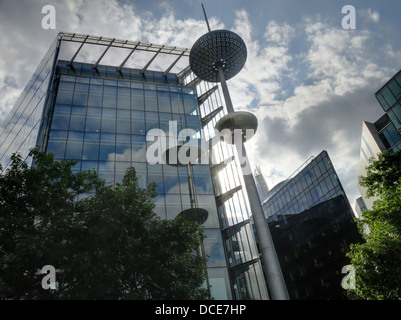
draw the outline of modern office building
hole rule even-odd
[[[375,93],[376,98],[383,109],[385,114],[374,123],[364,121],[362,129],[360,153],[360,158],[358,176],[366,176],[366,168],[369,164],[370,159],[377,160],[377,155],[385,151],[392,153],[398,151],[401,147],[401,69]],[[355,210],[360,218],[363,211],[367,209],[372,209],[374,203],[377,199],[376,197],[366,198],[366,189],[358,184],[361,197],[357,199]]]
[[[287,179],[272,188],[262,205],[269,225],[289,295],[291,299],[346,299],[346,292],[341,286],[341,281],[344,276],[341,271],[344,266],[349,264],[349,260],[345,255],[350,250],[349,245],[361,240],[351,207],[327,152],[323,151],[318,156],[310,158],[295,172]]]
[[[242,187],[244,183],[235,146],[219,141],[212,143],[216,122],[227,113],[220,86],[200,80],[194,75],[189,66],[189,50],[181,48],[93,36],[68,33],[60,33],[40,64],[5,121],[0,132],[0,162],[4,169],[9,165],[12,153],[18,152],[25,158],[30,148],[35,147],[40,150],[53,153],[56,159],[78,159],[75,171],[95,169],[99,176],[113,185],[120,182],[128,166],[134,166],[142,187],[153,181],[157,184],[156,213],[164,218],[169,219],[195,208],[204,213],[199,220],[205,229],[206,238],[203,243],[202,253],[209,258],[207,262],[208,280],[212,296],[217,299],[268,299],[269,296],[253,231],[250,222],[250,206],[246,191]],[[162,139],[156,133],[165,132],[166,151],[189,140],[200,146],[207,146],[208,161],[185,165],[165,161],[164,154],[149,151]],[[189,135],[180,136],[181,129],[188,129]],[[150,164],[149,155],[159,160]]]

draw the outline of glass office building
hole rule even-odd
[[[220,94],[220,87],[198,80],[190,70],[188,60],[189,50],[180,48],[68,33],[60,33],[21,95],[7,119],[3,123],[1,133],[0,162],[4,169],[9,164],[12,153],[18,152],[25,158],[32,147],[55,154],[55,159],[78,159],[75,171],[95,169],[99,176],[113,185],[121,181],[126,169],[130,166],[135,167],[141,186],[153,182],[157,183],[156,214],[169,220],[194,205],[208,211],[206,222],[202,220],[206,237],[202,246],[202,252],[207,258],[208,284],[211,288],[212,296],[217,299],[267,299],[268,295],[254,236],[249,223],[250,213],[246,192],[242,190],[243,181],[235,150],[224,142],[211,143],[214,133],[213,126],[220,117],[226,113]],[[178,141],[181,129],[191,129],[191,140],[206,146],[210,161],[188,166],[170,165],[163,161],[150,163],[147,156],[148,148],[161,138],[154,135],[161,130],[166,134],[166,141]],[[229,163],[223,163],[227,158],[231,159]]]
[[[344,255],[350,250],[349,245],[360,241],[361,239],[350,205],[327,152],[323,151],[317,157],[312,157],[307,161],[290,177],[273,188],[263,203],[264,210],[271,232],[289,295],[291,299],[346,299],[346,292],[341,286],[341,281],[344,276],[341,272],[342,267],[349,264],[349,259]]]
[[[378,101],[383,109],[388,115],[390,119],[396,130],[401,131],[401,70],[393,76],[382,88],[377,91],[375,95]]]
[[[358,176],[366,176],[366,168],[369,164],[370,159],[377,160],[377,155],[384,152],[394,153],[401,149],[401,70],[377,91],[375,95],[379,103],[385,112],[385,114],[373,123],[365,121],[363,122],[361,138],[360,155]],[[374,203],[378,197],[372,197],[368,198],[366,195],[366,189],[358,184],[358,188],[360,192],[361,196],[356,203],[355,210],[360,219],[363,211],[368,209],[372,209]]]

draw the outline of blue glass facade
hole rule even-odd
[[[9,164],[12,154],[17,152],[23,157],[27,156],[30,148],[37,146],[38,138],[41,134],[44,123],[43,113],[50,102],[51,96],[49,93],[53,89],[51,88],[54,72],[53,74],[55,59],[58,53],[59,43],[57,39],[52,45],[39,65],[30,80],[25,87],[13,108],[2,124],[0,130],[0,163],[4,169]]]
[[[246,192],[240,189],[226,197],[227,192],[243,183],[238,160],[234,161],[218,172],[211,170],[211,163],[194,165],[190,167],[169,165],[164,163],[150,163],[147,158],[148,149],[154,142],[152,129],[162,129],[168,139],[176,139],[182,129],[191,129],[195,139],[202,141],[210,139],[213,126],[221,115],[217,115],[207,126],[203,121],[204,117],[222,104],[219,89],[205,99],[199,98],[211,89],[211,84],[197,81],[187,67],[180,73],[167,72],[175,65],[176,61],[163,71],[152,69],[151,63],[156,56],[162,53],[185,56],[186,52],[173,48],[74,34],[60,34],[38,69],[19,100],[8,119],[4,122],[5,128],[1,134],[6,141],[1,148],[0,157],[2,165],[6,167],[12,152],[20,152],[24,157],[32,146],[53,153],[56,159],[78,159],[75,171],[95,169],[100,177],[112,185],[121,181],[126,169],[130,166],[135,167],[141,186],[154,181],[157,185],[156,212],[161,218],[172,219],[182,211],[191,207],[191,202],[195,197],[197,207],[208,211],[208,218],[203,224],[206,236],[202,246],[202,252],[207,258],[208,284],[211,288],[212,296],[217,299],[267,299],[268,295],[252,229],[249,223],[250,213]],[[130,57],[134,55],[141,45],[141,50],[154,54],[153,58],[142,68],[128,67]],[[218,142],[213,151],[214,163],[218,163],[237,152],[230,146]],[[103,57],[107,62],[107,52],[110,47],[124,52],[121,63],[111,59],[113,66],[100,63]],[[169,123],[173,121],[176,125],[172,131]]]
[[[401,130],[401,70],[395,75],[376,93],[376,97],[383,109],[388,115],[392,122],[394,126],[398,131]]]
[[[344,276],[341,272],[342,267],[350,263],[345,255],[349,250],[349,244],[361,241],[351,208],[334,168],[326,151],[322,151],[316,158],[312,158],[292,176],[272,189],[268,197],[263,204],[264,211],[267,219],[290,297],[292,299],[346,299],[346,292],[341,286],[341,281]]]

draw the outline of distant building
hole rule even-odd
[[[349,264],[349,259],[344,255],[350,250],[349,245],[360,241],[361,238],[354,220],[354,214],[330,159],[325,150],[316,157],[312,157],[306,162],[290,177],[273,188],[263,203],[263,207],[275,246],[288,291],[291,299],[346,299],[346,292],[341,286],[341,281],[344,276],[341,272],[342,267]]]
[[[386,113],[374,123],[364,121],[362,129],[358,177],[366,175],[366,168],[369,164],[370,159],[377,160],[377,155],[385,151],[392,153],[398,151],[401,147],[401,69],[397,74],[392,77],[382,88],[377,91],[375,95],[379,103]],[[356,202],[356,211],[360,218],[362,210],[372,209],[374,203],[377,199],[376,197],[366,198],[366,189],[358,184],[358,187],[361,194],[361,200]]]

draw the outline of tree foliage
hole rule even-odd
[[[198,224],[189,222],[180,217],[170,220],[161,219],[153,211],[155,205],[153,199],[157,194],[153,183],[144,188],[139,188],[134,168],[128,168],[121,184],[113,188],[97,177],[95,171],[73,172],[74,161],[54,161],[53,156],[32,150],[30,155],[35,163],[30,167],[19,155],[13,155],[11,166],[0,175],[0,298],[6,299],[210,299],[209,291],[202,287],[206,276],[205,259],[196,254],[204,235]],[[44,275],[39,272],[44,265],[53,265],[56,270],[57,289],[43,290],[41,283]]]
[[[361,231],[368,228],[368,232],[363,233],[366,242],[362,244],[354,244],[349,256],[356,272],[356,288],[352,291],[361,298],[370,300],[401,299],[401,151],[394,154],[385,153],[379,154],[377,161],[372,161],[367,168],[367,176],[359,178],[360,184],[367,188],[367,196],[377,196],[378,200],[374,203],[372,210],[363,211],[360,226]]]

